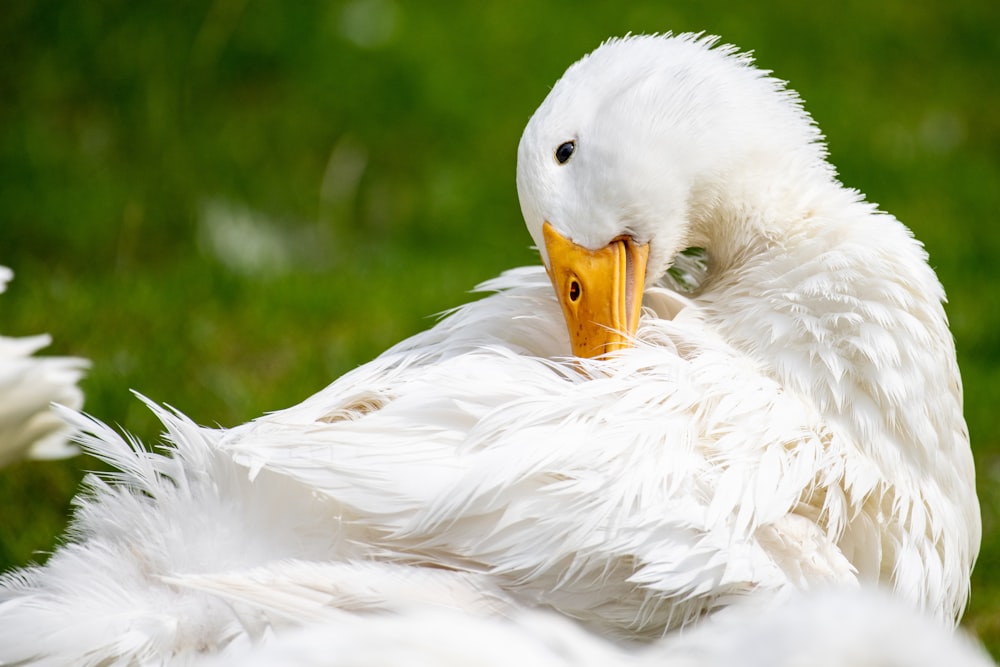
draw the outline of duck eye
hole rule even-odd
[[[561,144],[555,151],[555,157],[559,164],[565,164],[573,154],[576,146],[574,141],[568,141]]]

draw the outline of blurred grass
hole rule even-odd
[[[0,262],[16,270],[15,282],[0,300],[0,333],[17,336],[49,330],[56,340],[49,352],[80,355],[94,360],[85,386],[88,412],[153,442],[158,426],[127,390],[131,388],[181,409],[199,423],[233,425],[297,402],[389,345],[431,324],[430,316],[470,298],[466,290],[506,268],[536,261],[521,223],[513,180],[515,149],[523,124],[565,67],[608,36],[632,32],[705,30],[749,50],[800,92],[826,135],[842,178],[906,222],[926,244],[945,287],[966,387],[966,410],[975,450],[986,534],[965,622],[1000,656],[1000,501],[996,481],[1000,473],[1000,270],[1000,232],[994,223],[1000,200],[999,6],[972,0],[816,5],[785,0],[766,4],[581,2],[405,5],[395,0],[285,3],[244,0],[75,3],[7,0],[0,22]],[[0,471],[0,570],[43,558],[56,542],[82,471],[98,463],[83,457],[62,463],[25,463]]]

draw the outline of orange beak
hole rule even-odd
[[[593,251],[583,247],[560,235],[549,223],[543,224],[543,235],[549,262],[548,272],[565,317],[574,355],[581,357],[597,357],[632,345],[640,314],[649,249],[648,243],[640,245],[629,237],[619,237],[603,248]]]

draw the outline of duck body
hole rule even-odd
[[[652,640],[745,599],[776,606],[803,589],[879,585],[950,628],[964,608],[981,529],[954,347],[941,303],[944,292],[908,229],[837,182],[810,120],[791,93],[729,47],[684,34],[612,40],[570,69],[529,123],[519,149],[518,183],[525,219],[547,266],[514,270],[483,286],[494,294],[466,305],[300,404],[230,430],[205,429],[156,407],[169,435],[165,452],[149,453],[96,422],[76,418],[88,448],[121,471],[80,497],[70,541],[43,566],[7,575],[0,585],[0,661],[48,664],[159,664],[260,641],[287,625],[333,623],[344,614],[429,604],[487,616],[533,607],[551,608],[609,637]],[[593,359],[573,357],[562,299],[549,280],[554,268],[542,238],[543,223],[590,250],[624,238],[649,247],[642,310],[630,347]],[[695,245],[708,253],[692,291],[680,295],[666,270],[684,261],[680,251]]]

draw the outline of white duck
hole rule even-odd
[[[0,467],[22,458],[45,459],[64,458],[76,454],[79,449],[69,444],[70,430],[68,424],[50,408],[55,403],[80,410],[84,396],[78,385],[88,364],[85,360],[71,357],[34,357],[33,354],[50,343],[52,338],[45,334],[19,338],[0,336]],[[0,266],[0,293],[4,292],[14,273],[9,268]]]
[[[609,635],[654,638],[744,597],[776,602],[803,588],[880,583],[950,627],[964,608],[981,526],[954,348],[941,304],[942,289],[908,229],[836,182],[815,129],[794,95],[729,47],[713,48],[713,40],[684,34],[611,40],[567,71],[529,123],[519,148],[518,181],[523,213],[547,267],[513,271],[485,286],[498,293],[468,305],[300,404],[228,431],[201,429],[180,416],[159,411],[173,446],[164,454],[145,453],[94,422],[86,445],[122,471],[80,499],[71,541],[41,567],[7,575],[0,588],[0,660],[55,664],[156,663],[257,640],[286,623],[316,622],[351,610],[392,609],[424,602],[488,614],[525,606],[551,607]],[[707,264],[689,298],[668,290],[667,269],[692,245],[706,249]]]

